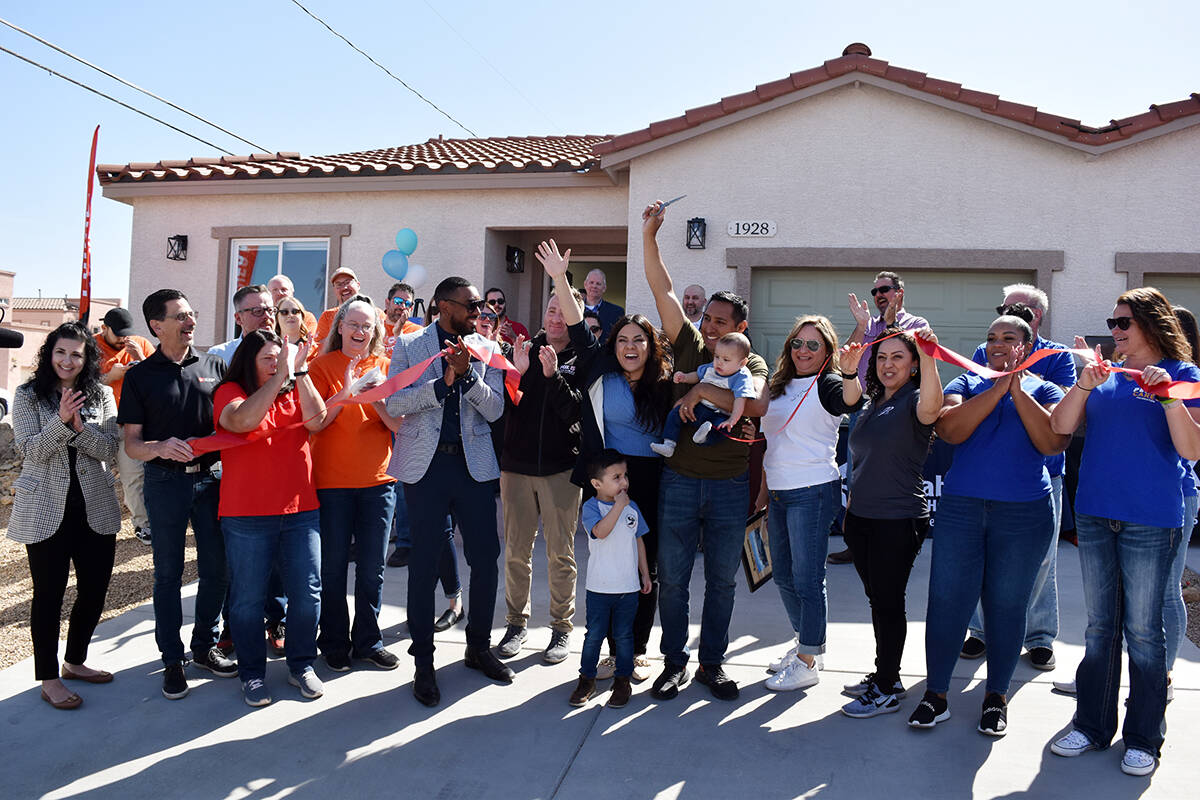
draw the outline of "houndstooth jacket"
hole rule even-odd
[[[7,537],[18,543],[34,544],[52,537],[62,524],[70,480],[67,445],[77,448],[76,473],[85,499],[88,524],[95,533],[113,535],[121,528],[121,514],[114,486],[115,479],[111,468],[119,442],[116,405],[110,388],[104,386],[101,407],[92,409],[82,431],[78,434],[59,417],[58,408],[38,399],[29,384],[18,387],[14,397],[12,420],[16,448],[24,459],[21,474],[13,484],[15,496]]]

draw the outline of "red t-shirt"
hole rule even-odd
[[[219,516],[270,516],[316,510],[319,506],[312,475],[312,460],[309,443],[309,431],[301,424],[252,443],[222,450],[222,477],[220,489]],[[303,417],[297,391],[293,388],[291,392],[277,397],[257,430],[275,429],[303,422]],[[214,417],[217,433],[226,432],[219,422],[222,411],[231,401],[248,397],[237,383],[226,383],[219,386],[214,394]]]

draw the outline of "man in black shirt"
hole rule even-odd
[[[190,519],[196,543],[199,580],[191,642],[193,664],[220,677],[236,677],[237,663],[225,657],[217,647],[219,618],[228,583],[223,537],[218,524],[219,481],[212,471],[219,454],[195,455],[188,440],[214,432],[212,395],[227,370],[222,359],[198,352],[192,347],[196,316],[183,292],[162,288],[145,298],[143,311],[147,324],[160,343],[153,354],[127,371],[117,420],[124,426],[126,453],[145,464],[144,496],[153,536],[155,636],[165,667],[162,692],[169,699],[182,699],[189,691],[184,671],[184,651],[179,632],[182,624],[181,583],[187,525]]]

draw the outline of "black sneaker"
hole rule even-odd
[[[286,626],[284,622],[269,623],[266,628],[266,636],[268,649],[273,656],[280,657],[285,655],[286,641]]]
[[[553,630],[550,642],[543,654],[543,659],[545,663],[552,664],[557,664],[563,662],[568,658],[569,654],[568,646],[569,642],[569,633],[564,631]]]
[[[502,658],[511,658],[517,655],[520,651],[521,645],[525,642],[527,634],[524,626],[509,624],[504,635],[496,649],[496,655]]]
[[[986,646],[985,642],[973,636],[969,636],[964,642],[960,652],[960,658],[969,659],[977,659],[983,656],[986,652]]]
[[[697,670],[695,677],[696,681],[709,687],[712,695],[718,699],[730,701],[739,698],[739,689],[736,683],[724,673],[722,666],[718,665],[701,665]]]
[[[328,652],[323,654],[328,668],[336,672],[346,672],[350,671],[352,667],[349,655],[345,653],[334,653]]]
[[[219,647],[215,645],[200,653],[193,652],[193,662],[194,666],[204,669],[219,677],[226,678],[233,678],[238,676],[238,667],[237,662],[225,656]]]
[[[1056,665],[1056,660],[1052,648],[1048,647],[1035,647],[1029,650],[1030,661],[1032,666],[1036,669],[1043,671],[1049,671],[1054,669]]]
[[[386,566],[395,568],[404,567],[408,565],[410,553],[410,548],[406,547],[396,547],[388,557],[386,561]]]
[[[163,678],[162,694],[168,699],[174,700],[183,699],[190,691],[186,678],[182,661],[166,665]]]
[[[358,660],[369,662],[381,670],[391,670],[396,669],[399,665],[399,660],[396,656],[386,649],[382,647],[373,651],[366,656],[358,657]]]
[[[667,660],[662,671],[652,685],[651,694],[655,699],[664,700],[674,699],[678,694],[679,690],[686,685],[690,677],[689,673],[685,665],[673,664]]]
[[[151,545],[152,539],[150,527],[135,527],[134,534],[138,541],[147,546]]]
[[[1007,703],[1001,695],[989,692],[986,696],[984,701],[978,731],[984,734],[995,737],[1005,736],[1007,724]]]
[[[951,715],[948,708],[947,700],[930,691],[926,691],[922,699],[910,717],[908,723],[913,728],[933,728],[936,724],[948,720]]]

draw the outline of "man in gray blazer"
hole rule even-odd
[[[408,568],[408,616],[412,643],[408,651],[415,660],[414,697],[429,707],[441,702],[433,667],[434,590],[438,577],[438,561],[445,543],[445,519],[452,512],[462,534],[466,559],[471,568],[465,665],[497,681],[511,682],[515,674],[490,651],[490,637],[497,593],[499,548],[495,499],[499,474],[489,423],[498,419],[504,411],[504,372],[474,359],[465,347],[468,343],[478,351],[498,355],[498,345],[475,334],[475,322],[484,303],[475,287],[462,277],[449,277],[438,284],[431,301],[440,313],[436,321],[420,331],[400,336],[395,344],[389,376],[428,360],[427,366],[414,383],[392,395],[387,401],[389,413],[406,417],[395,440],[389,472],[403,482],[412,543]]]

